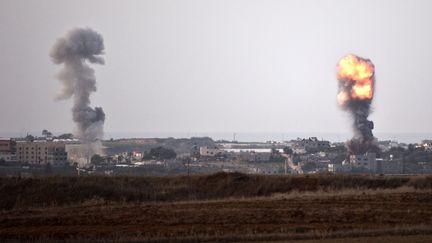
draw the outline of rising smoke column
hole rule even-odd
[[[369,59],[365,59],[352,54],[349,54],[340,60],[337,66],[337,77],[339,81],[339,92],[337,96],[339,105],[345,110],[349,111],[353,118],[354,137],[347,143],[348,149],[350,154],[363,154],[367,152],[377,152],[378,150],[372,131],[374,127],[373,122],[367,119],[369,115],[372,100],[374,95],[375,69],[374,65]]]
[[[63,37],[58,39],[52,49],[50,55],[54,64],[63,64],[63,68],[57,77],[63,85],[61,92],[57,97],[58,100],[73,98],[73,109],[72,107],[73,120],[77,126],[76,137],[85,145],[87,150],[85,153],[87,158],[96,153],[100,153],[100,141],[103,137],[103,128],[105,115],[101,107],[92,108],[90,105],[90,97],[91,93],[96,91],[96,80],[93,69],[89,67],[88,63],[104,64],[104,60],[99,56],[103,54],[104,49],[104,45],[102,36],[93,30],[87,28],[85,29],[74,29],[70,31]]]

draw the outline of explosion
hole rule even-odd
[[[342,87],[338,96],[338,101],[340,105],[344,107],[348,104],[350,100],[358,100],[371,101],[373,97],[374,73],[374,66],[370,60],[364,59],[351,54],[344,57],[339,63],[337,67],[337,77]]]
[[[57,77],[63,86],[62,90],[56,99],[68,99],[73,97],[73,106],[72,110],[73,120],[77,127],[76,136],[85,145],[82,157],[88,160],[93,154],[101,154],[102,147],[101,140],[103,137],[103,127],[105,119],[105,113],[101,107],[91,108],[90,97],[91,93],[96,91],[96,78],[93,70],[87,63],[104,64],[104,60],[101,56],[104,52],[104,45],[102,36],[98,33],[90,29],[73,29],[67,33],[64,37],[58,39],[52,49],[50,55],[55,64],[63,65],[63,68]]]
[[[370,112],[370,106],[374,95],[375,67],[369,59],[365,59],[352,54],[349,54],[340,60],[337,66],[337,78],[339,81],[339,91],[337,98],[339,105],[344,109],[349,111],[353,117],[354,123],[353,125],[355,134],[353,139],[348,142],[348,147],[350,154],[363,154],[367,152],[377,152],[378,148],[375,143],[375,139],[372,132],[374,126],[372,121],[369,121],[367,118]]]

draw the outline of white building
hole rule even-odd
[[[298,139],[293,143],[296,145],[300,147],[319,148],[326,148],[330,147],[330,142],[328,141],[323,140],[319,140],[315,137],[311,137],[307,139]]]
[[[270,174],[268,175],[275,174],[282,174],[283,172],[282,168],[278,167],[261,167],[259,168],[255,168],[256,173],[261,174]]]
[[[16,143],[14,139],[8,138],[0,138],[0,160],[7,162],[15,162],[17,161],[16,156]]]
[[[292,148],[293,152],[293,153],[300,154],[306,154],[307,152],[305,148],[303,147],[294,147]]]
[[[383,174],[402,174],[403,172],[403,164],[402,160],[390,160],[376,159],[377,167],[376,173]]]
[[[200,156],[206,157],[210,157],[219,156],[223,154],[225,152],[221,149],[217,148],[219,147],[202,146],[204,147],[200,147]]]
[[[4,160],[6,162],[17,162],[17,159],[15,154],[11,153],[0,153],[0,160]]]
[[[91,155],[85,152],[89,150],[87,149],[86,149],[84,145],[77,143],[69,143],[65,145],[65,149],[67,153],[67,157],[68,161],[80,164],[86,164],[90,163]]]
[[[403,160],[384,160],[380,158],[376,158],[375,153],[367,153],[363,155],[350,155],[349,161],[343,161],[342,164],[328,164],[328,172],[369,172],[375,174],[403,174]]]
[[[357,155],[350,155],[349,160],[349,166],[350,164],[353,169],[357,168],[360,169],[365,169],[369,171],[374,173],[377,171],[376,154],[374,153],[365,153],[367,154]]]
[[[142,152],[134,151],[133,150],[132,155],[133,159],[138,160],[138,161],[143,159],[143,154]]]
[[[238,158],[241,160],[251,162],[263,162],[270,161],[271,153],[269,152],[263,152],[247,151],[243,152],[243,151],[238,154]]]
[[[432,150],[432,140],[424,140],[423,139],[422,144],[426,151],[427,150],[429,151]]]
[[[328,164],[328,172],[336,173],[340,172],[344,172],[344,167],[340,164]]]
[[[35,164],[46,164],[48,163],[53,164],[62,164],[67,162],[67,153],[65,149],[65,143],[61,142],[57,142],[42,140],[37,140],[33,141],[20,141],[16,143],[16,155],[17,161],[24,163]]]

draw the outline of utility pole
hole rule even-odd
[[[190,175],[190,160],[192,159],[188,158],[187,161],[187,172],[188,178]]]

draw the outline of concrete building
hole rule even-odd
[[[190,152],[190,156],[195,157],[199,157],[200,155],[200,147],[198,145],[194,144],[191,148]]]
[[[259,152],[251,151],[247,151],[245,152],[241,152],[238,154],[238,158],[243,161],[252,162],[266,162],[270,160],[271,154],[270,152]]]
[[[403,164],[402,160],[390,160],[376,159],[376,173],[381,174],[402,174],[403,172]]]
[[[340,164],[334,164],[330,163],[329,165],[328,163],[328,172],[337,173],[339,173],[346,172],[346,168],[345,170],[344,167]]]
[[[349,160],[350,161],[344,161],[342,164],[343,166],[351,168],[353,172],[357,171],[361,171],[364,170],[369,172],[376,173],[377,170],[376,155],[375,153],[365,153],[367,154],[355,155],[350,155]]]
[[[78,142],[74,141],[76,142],[68,143],[65,146],[65,150],[67,154],[67,160],[74,163],[78,163],[80,165],[90,164],[92,154],[89,153],[89,150],[87,146]],[[126,155],[125,158],[127,157]]]
[[[385,152],[388,151],[393,148],[404,147],[403,144],[400,144],[396,141],[388,140],[384,140],[386,141],[379,141],[377,142],[379,147],[381,151]]]
[[[269,174],[267,175],[276,174],[282,174],[283,172],[283,168],[279,166],[270,166],[266,167],[256,167],[252,168],[253,173],[262,174]]]
[[[9,162],[17,162],[16,155],[12,153],[0,153],[0,161]]]
[[[133,151],[132,154],[132,158],[135,160],[140,161],[142,160],[144,155],[143,152],[135,151]]]
[[[16,157],[17,161],[22,163],[37,164],[61,164],[67,162],[67,153],[65,150],[65,143],[61,142],[57,142],[41,140],[37,140],[35,141],[20,141],[16,143]]]
[[[6,162],[16,162],[16,142],[14,139],[8,138],[0,138],[0,160]]]
[[[200,156],[206,157],[210,157],[219,156],[223,154],[224,152],[223,150],[217,147],[203,146],[204,147],[200,147]]]
[[[16,152],[16,141],[10,138],[0,138],[0,154],[8,153],[12,153],[12,154]]]
[[[306,154],[307,152],[305,148],[303,147],[294,147],[292,148],[293,152],[293,153],[300,154]]]
[[[323,140],[319,140],[315,137],[311,137],[307,139],[301,139],[299,138],[296,140],[291,141],[292,147],[292,149],[304,149],[306,150],[307,148],[316,149],[320,149],[329,148],[330,146],[330,142],[328,141]]]
[[[423,140],[422,142],[422,146],[423,146],[425,150],[430,151],[432,150],[432,140]]]
[[[347,172],[359,172],[363,173],[384,174],[402,174],[404,169],[403,162],[402,160],[385,160],[380,158],[376,158],[376,153],[367,153],[362,155],[350,155],[349,160],[347,161],[343,161],[341,165],[339,164],[328,164],[328,172],[340,172],[342,173]]]
[[[350,155],[350,164],[354,170],[357,168],[362,168],[372,173],[379,174],[403,174],[403,162],[400,160],[384,160],[380,158],[376,158],[375,153],[367,153],[363,155]]]

